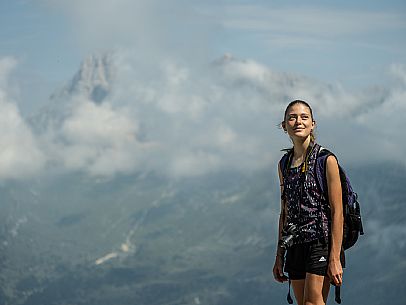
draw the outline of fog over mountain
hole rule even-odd
[[[28,135],[34,131],[29,147],[37,161],[37,173],[56,168],[64,170],[85,172],[93,176],[111,177],[120,173],[148,172],[152,171],[173,177],[192,176],[232,169],[245,170],[255,170],[273,166],[280,156],[279,148],[289,146],[289,140],[276,126],[280,121],[286,104],[292,99],[301,98],[309,101],[313,106],[318,126],[317,133],[321,143],[337,152],[341,159],[347,163],[369,163],[383,161],[396,161],[405,166],[404,158],[397,152],[406,150],[405,143],[399,140],[402,128],[400,120],[392,120],[396,115],[404,110],[405,80],[405,68],[399,65],[391,68],[394,81],[391,87],[378,86],[356,91],[346,89],[339,85],[325,84],[303,76],[277,72],[252,60],[243,60],[227,55],[200,69],[185,66],[174,61],[161,61],[150,67],[128,51],[119,51],[115,53],[93,55],[84,61],[79,71],[67,85],[52,95],[50,103],[29,119],[32,130],[20,119]],[[381,122],[391,122],[386,129],[376,122]],[[8,107],[14,107],[12,102],[4,100]],[[32,174],[30,167],[26,167],[28,176]],[[2,175],[6,177],[13,173],[5,171]],[[11,137],[20,130],[10,131]]]
[[[350,176],[361,201],[366,234],[354,248],[348,251],[342,304],[404,304],[406,297],[402,276],[406,268],[404,234],[406,167],[401,152],[405,151],[400,120],[392,119],[405,110],[406,84],[405,69],[401,66],[392,66],[394,82],[390,87],[381,86],[354,92],[339,85],[321,83],[303,76],[277,72],[255,61],[236,58],[227,54],[198,70],[173,61],[161,61],[152,66],[126,51],[121,50],[105,54],[95,54],[84,60],[79,70],[65,86],[52,94],[48,105],[27,119],[22,118],[11,93],[8,78],[16,61],[10,57],[0,60],[0,123],[4,131],[0,137],[3,150],[0,154],[1,229],[0,234],[0,304],[234,304],[284,304],[288,285],[278,285],[272,278],[279,199],[276,164],[281,155],[280,149],[290,145],[288,139],[277,127],[287,103],[296,97],[308,100],[314,106],[320,143],[334,150]]]

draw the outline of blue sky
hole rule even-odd
[[[231,8],[226,23],[233,39],[232,44],[237,52],[249,57],[249,49],[254,49],[255,57],[280,70],[299,72],[305,74],[330,81],[338,80],[349,84],[354,83],[358,84],[378,80],[372,76],[377,74],[392,62],[405,62],[405,31],[405,12],[389,5],[381,10],[350,5],[337,7],[324,5],[320,6],[311,5],[305,6],[302,1],[300,5],[294,4],[288,7],[279,7],[252,5]]]
[[[163,46],[176,49],[171,55],[181,54],[191,61],[180,49],[190,50],[188,44],[198,45],[199,52],[204,55],[201,60],[213,60],[228,52],[240,58],[254,59],[278,71],[298,73],[328,82],[340,82],[349,87],[365,86],[385,82],[387,69],[392,63],[406,63],[406,3],[402,1],[207,1],[167,1],[164,6],[157,1],[151,1],[147,14],[153,21],[145,20],[149,26],[143,31],[154,40],[162,40],[163,36],[167,37]],[[24,113],[36,109],[55,88],[71,77],[84,57],[97,50],[132,44],[131,26],[140,27],[140,23],[130,21],[131,17],[139,19],[138,9],[144,1],[135,1],[139,6],[117,0],[117,11],[113,6],[112,14],[104,21],[97,16],[106,16],[109,5],[100,4],[96,1],[58,1],[58,5],[50,1],[37,1],[23,0],[9,1],[1,0],[0,5],[0,56],[14,56],[18,62],[14,76],[23,88],[19,102]],[[99,26],[102,33],[108,25],[112,29],[104,44],[101,38],[92,39]],[[126,5],[134,11],[134,15],[128,14],[122,15]],[[155,29],[153,34],[148,33],[152,25]]]

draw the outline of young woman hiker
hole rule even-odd
[[[342,284],[344,261],[344,253],[342,249],[343,223],[342,192],[338,164],[334,156],[328,156],[326,166],[326,175],[328,191],[328,197],[321,194],[317,187],[315,175],[305,173],[314,170],[314,166],[320,146],[315,143],[314,130],[316,124],[311,107],[306,101],[296,100],[288,105],[285,111],[282,127],[293,143],[293,149],[285,155],[286,165],[279,164],[278,169],[281,188],[281,209],[279,224],[278,244],[273,272],[275,280],[279,282],[289,281],[292,285],[295,297],[298,305],[325,304],[329,293],[330,283],[337,286]],[[288,235],[292,235],[292,245],[287,245],[282,242]],[[292,224],[296,227],[295,233],[285,232]],[[284,275],[284,270],[288,275]]]

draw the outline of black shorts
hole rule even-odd
[[[327,275],[327,271],[329,260],[330,249],[327,243],[316,240],[317,241],[308,242],[294,245],[288,248],[286,255],[285,272],[287,272],[290,279],[293,280],[305,279],[307,273],[325,276]],[[341,265],[344,269],[345,266],[345,261],[344,252],[342,249],[340,256]]]

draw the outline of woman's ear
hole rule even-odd
[[[281,125],[285,133],[286,132],[287,132],[285,121],[284,121],[280,123],[282,124]]]

